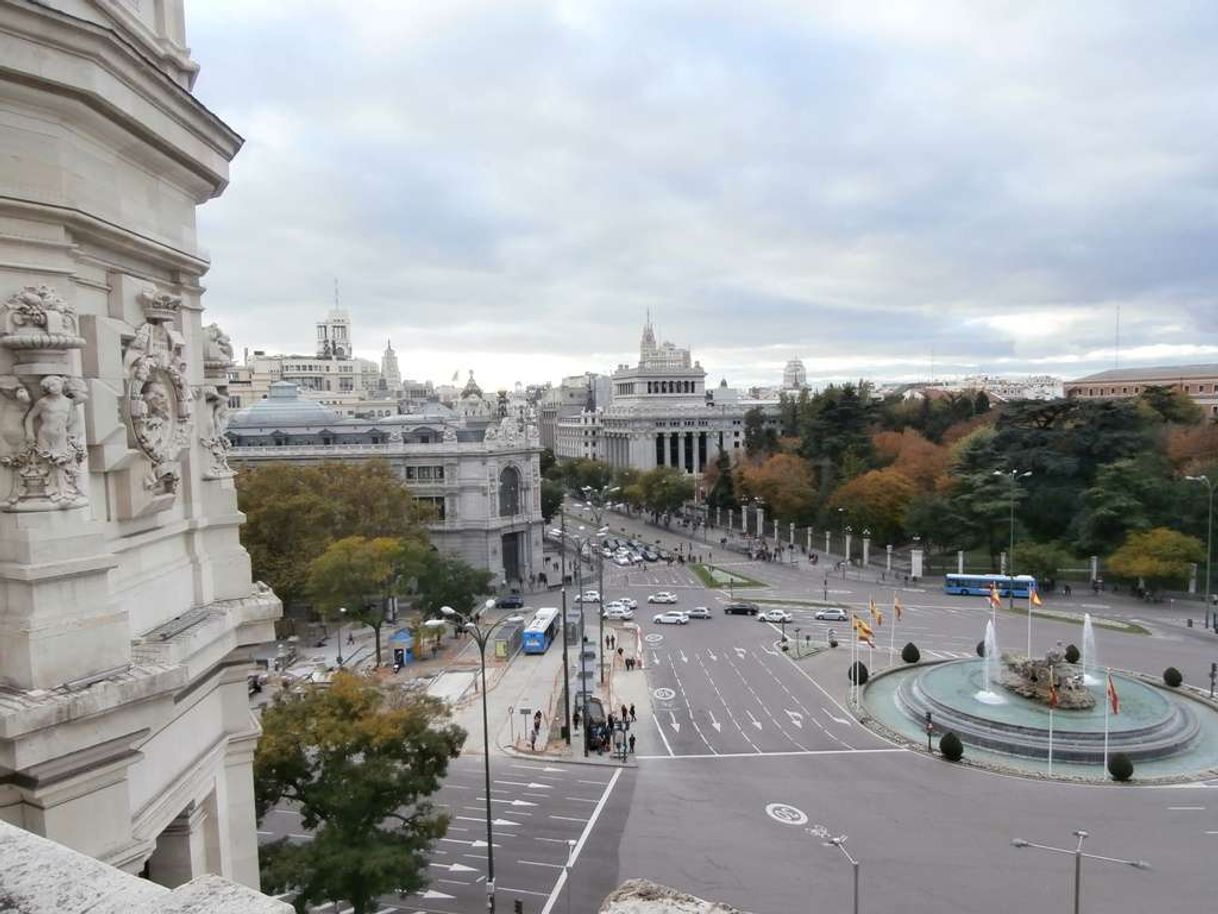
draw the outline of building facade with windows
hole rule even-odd
[[[430,402],[422,413],[371,419],[346,419],[319,402],[302,397],[290,382],[277,382],[266,399],[233,414],[228,425],[229,461],[234,467],[279,460],[297,463],[385,459],[418,500],[431,504],[437,515],[429,530],[434,545],[494,574],[499,587],[524,581],[543,570],[540,489],[540,443],[535,427],[510,416],[495,422],[468,422],[444,405]]]
[[[1218,419],[1218,364],[1195,364],[1107,370],[1064,383],[1064,392],[1067,397],[1094,399],[1107,399],[1137,397],[1146,387],[1163,387],[1179,391],[1194,400],[1210,420]]]

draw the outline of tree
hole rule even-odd
[[[811,468],[805,460],[797,455],[778,453],[769,456],[759,462],[744,464],[739,468],[740,483],[739,487],[743,497],[758,497],[764,501],[772,519],[798,523],[808,517],[814,506],[815,493]]]
[[[462,613],[467,613],[474,609],[478,599],[491,593],[493,576],[491,572],[473,567],[458,557],[431,551],[426,555],[418,581],[416,604],[427,617],[440,617],[442,606],[448,606]]]
[[[746,412],[744,419],[744,441],[746,453],[750,457],[767,455],[773,453],[778,447],[777,431],[769,426],[764,410],[759,407],[753,407]]]
[[[1016,544],[1014,552],[1014,569],[1016,573],[1033,575],[1039,582],[1056,578],[1060,569],[1066,566],[1070,559],[1070,553],[1058,543],[1039,543],[1028,541],[1022,541]]]
[[[1145,406],[1154,412],[1162,422],[1184,425],[1198,425],[1204,421],[1205,414],[1202,408],[1181,389],[1162,386],[1147,386],[1139,395],[1138,400]]]
[[[552,449],[548,448],[543,448],[539,456],[539,471],[543,477],[550,477],[553,470],[559,466],[557,459]]]
[[[913,483],[896,469],[886,468],[865,473],[847,482],[834,493],[829,502],[829,508],[846,508],[852,521],[869,529],[873,537],[880,543],[891,543],[900,538],[907,508],[916,493]]]
[[[1083,510],[1078,517],[1075,541],[1082,554],[1105,554],[1116,548],[1131,530],[1143,530],[1153,526],[1153,519],[1162,513],[1155,510],[1156,503],[1163,500],[1168,481],[1166,464],[1151,456],[1115,461],[1098,469],[1093,485],[1083,493]]]
[[[387,615],[389,597],[404,594],[411,580],[419,575],[426,555],[426,547],[416,542],[386,537],[371,539],[353,535],[334,542],[309,566],[308,589],[316,607],[332,619],[341,606],[344,618],[371,627],[374,631],[376,665],[381,664],[381,631]]]
[[[738,505],[730,459],[728,453],[724,450],[719,452],[716,462],[708,467],[705,477],[705,482],[709,487],[706,497],[706,504],[710,509],[734,508]]]
[[[439,788],[451,758],[457,757],[467,734],[458,726],[443,723],[447,712],[431,698],[402,694],[391,704],[386,695],[361,677],[339,671],[328,688],[314,687],[298,692],[284,692],[261,714],[262,734],[254,758],[255,801],[259,820],[280,800],[298,804],[302,825],[314,834],[311,842],[292,844],[286,838],[261,848],[263,890],[296,892],[295,909],[303,913],[308,906],[345,898],[356,914],[374,911],[376,897],[396,889],[416,893],[427,885],[428,851],[446,833],[449,817],[437,811],[428,798]]]
[[[670,513],[678,509],[693,497],[693,484],[691,478],[674,467],[662,466],[641,474],[639,481],[642,493],[644,507],[658,518],[662,515]]]
[[[956,521],[956,528],[962,549],[984,544],[994,562],[1008,538],[1012,491],[1012,484],[1008,477],[993,474],[1004,462],[995,445],[996,435],[993,429],[983,427],[956,445],[953,462],[953,480],[948,494],[950,510]],[[1014,496],[1018,499],[1020,491],[1016,486]]]
[[[1205,556],[1203,544],[1199,539],[1167,528],[1160,527],[1145,531],[1131,533],[1121,547],[1110,556],[1107,564],[1111,573],[1123,578],[1142,581],[1152,590],[1187,579],[1191,565],[1202,562]]]
[[[922,492],[934,491],[942,478],[946,475],[951,461],[951,454],[948,448],[931,442],[915,430],[907,428],[901,432],[884,431],[873,434],[873,445],[878,458],[889,462],[892,468],[901,472]]]
[[[961,533],[963,525],[953,511],[949,499],[937,494],[924,494],[916,496],[907,504],[903,520],[903,527],[909,536],[920,536],[928,549],[937,546],[953,548],[965,548],[968,538]]]
[[[305,599],[309,565],[331,542],[349,536],[409,538],[423,543],[427,539],[425,524],[431,517],[430,508],[414,500],[409,491],[383,460],[355,463],[327,463],[303,466],[286,463],[269,463],[241,470],[237,478],[238,506],[247,518],[240,531],[241,540],[251,557],[253,576],[267,583],[287,605]]]
[[[578,492],[587,487],[599,490],[611,484],[614,474],[613,469],[606,463],[588,458],[577,458],[562,462],[563,479],[569,490]]]
[[[541,482],[541,513],[544,521],[548,523],[561,507],[564,496],[564,485],[559,481],[544,477]]]

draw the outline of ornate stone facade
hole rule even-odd
[[[201,278],[209,266],[196,247],[195,207],[220,193],[242,139],[189,94],[196,69],[185,46],[181,2],[50,1],[0,3],[0,149],[0,483],[0,819],[171,887],[206,871],[258,885],[251,760],[259,729],[248,710],[245,678],[253,646],[272,638],[280,602],[251,581],[249,559],[238,540],[239,513],[227,463],[225,388],[232,347],[219,329],[202,327]]]

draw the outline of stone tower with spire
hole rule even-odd
[[[650,316],[650,312],[648,309],[640,345],[640,362],[647,362],[655,353],[657,349],[656,339]]]
[[[389,391],[401,388],[401,374],[396,354],[392,347],[391,340],[387,340],[387,346],[383,354],[381,362],[381,377]]]

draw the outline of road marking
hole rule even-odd
[[[573,866],[577,861],[614,787],[621,775],[622,769],[615,769],[596,808],[587,823],[570,857],[570,862]],[[540,914],[550,914],[559,897],[567,877],[567,870],[564,869],[551,892],[547,901]]]
[[[793,724],[802,729],[803,725],[803,719],[802,714],[788,709],[784,709]]]
[[[592,785],[604,787],[608,782],[606,781],[601,781],[582,779],[578,779],[577,783],[587,784]],[[533,803],[528,805],[534,805]]]
[[[1166,808],[1170,811],[1203,811],[1207,807],[1201,806],[1170,806]]]
[[[653,697],[658,701],[672,701],[676,696],[676,692],[670,688],[664,687],[653,690]]]
[[[549,818],[558,820],[579,822],[582,823],[586,822],[587,820],[583,818],[551,814]]]
[[[415,897],[419,897],[428,900],[451,900],[455,898],[455,896],[429,889],[421,893],[417,893]]]
[[[519,764],[512,764],[510,768],[517,768],[527,770],[536,770],[548,773],[566,773],[564,769],[556,767]]]
[[[518,860],[517,862],[524,865],[529,865],[557,869],[564,869],[563,864],[556,864],[545,862],[540,862],[525,860]]]
[[[674,754],[661,725],[659,722],[658,718],[653,718],[653,721],[668,753],[668,757],[673,757]]]
[[[683,663],[688,663],[688,658],[683,650],[679,651],[680,658]]]
[[[680,729],[680,726],[676,718],[675,711],[670,711],[670,723],[675,733],[679,733]]]
[[[535,782],[525,783],[496,779],[496,783],[506,784],[507,785],[521,787],[532,790],[543,789],[552,789],[553,785],[543,784]]]
[[[599,801],[595,798],[567,797],[563,799],[570,801],[588,803],[595,803]]]
[[[708,708],[707,712],[710,718],[711,724],[717,732],[722,732],[722,727],[721,723],[716,720],[712,712]]]
[[[709,649],[707,649],[706,653],[712,661],[717,661],[717,656]]]
[[[765,808],[766,814],[774,820],[786,825],[802,825],[808,822],[808,816],[801,810],[791,805],[780,803],[770,803]]]
[[[298,833],[289,833],[287,836],[288,838],[301,840],[307,840],[311,841],[314,837],[310,834]]]
[[[763,726],[761,722],[755,718],[751,711],[746,709],[746,713],[749,718],[751,723],[759,730],[761,730]]]
[[[903,748],[879,748],[877,749],[839,749],[817,750],[781,750],[752,752],[683,754],[679,755],[640,755],[635,758],[640,760],[673,759],[681,760],[690,759],[725,759],[738,758],[820,756],[863,754],[888,754],[903,753],[909,751]]]
[[[530,890],[515,888],[511,888],[504,886],[497,886],[497,892],[507,894],[523,894],[541,897],[547,897],[548,893]]]
[[[449,864],[443,863],[430,862],[428,865],[453,872],[476,872],[475,868],[467,866],[462,864],[456,863]]]

